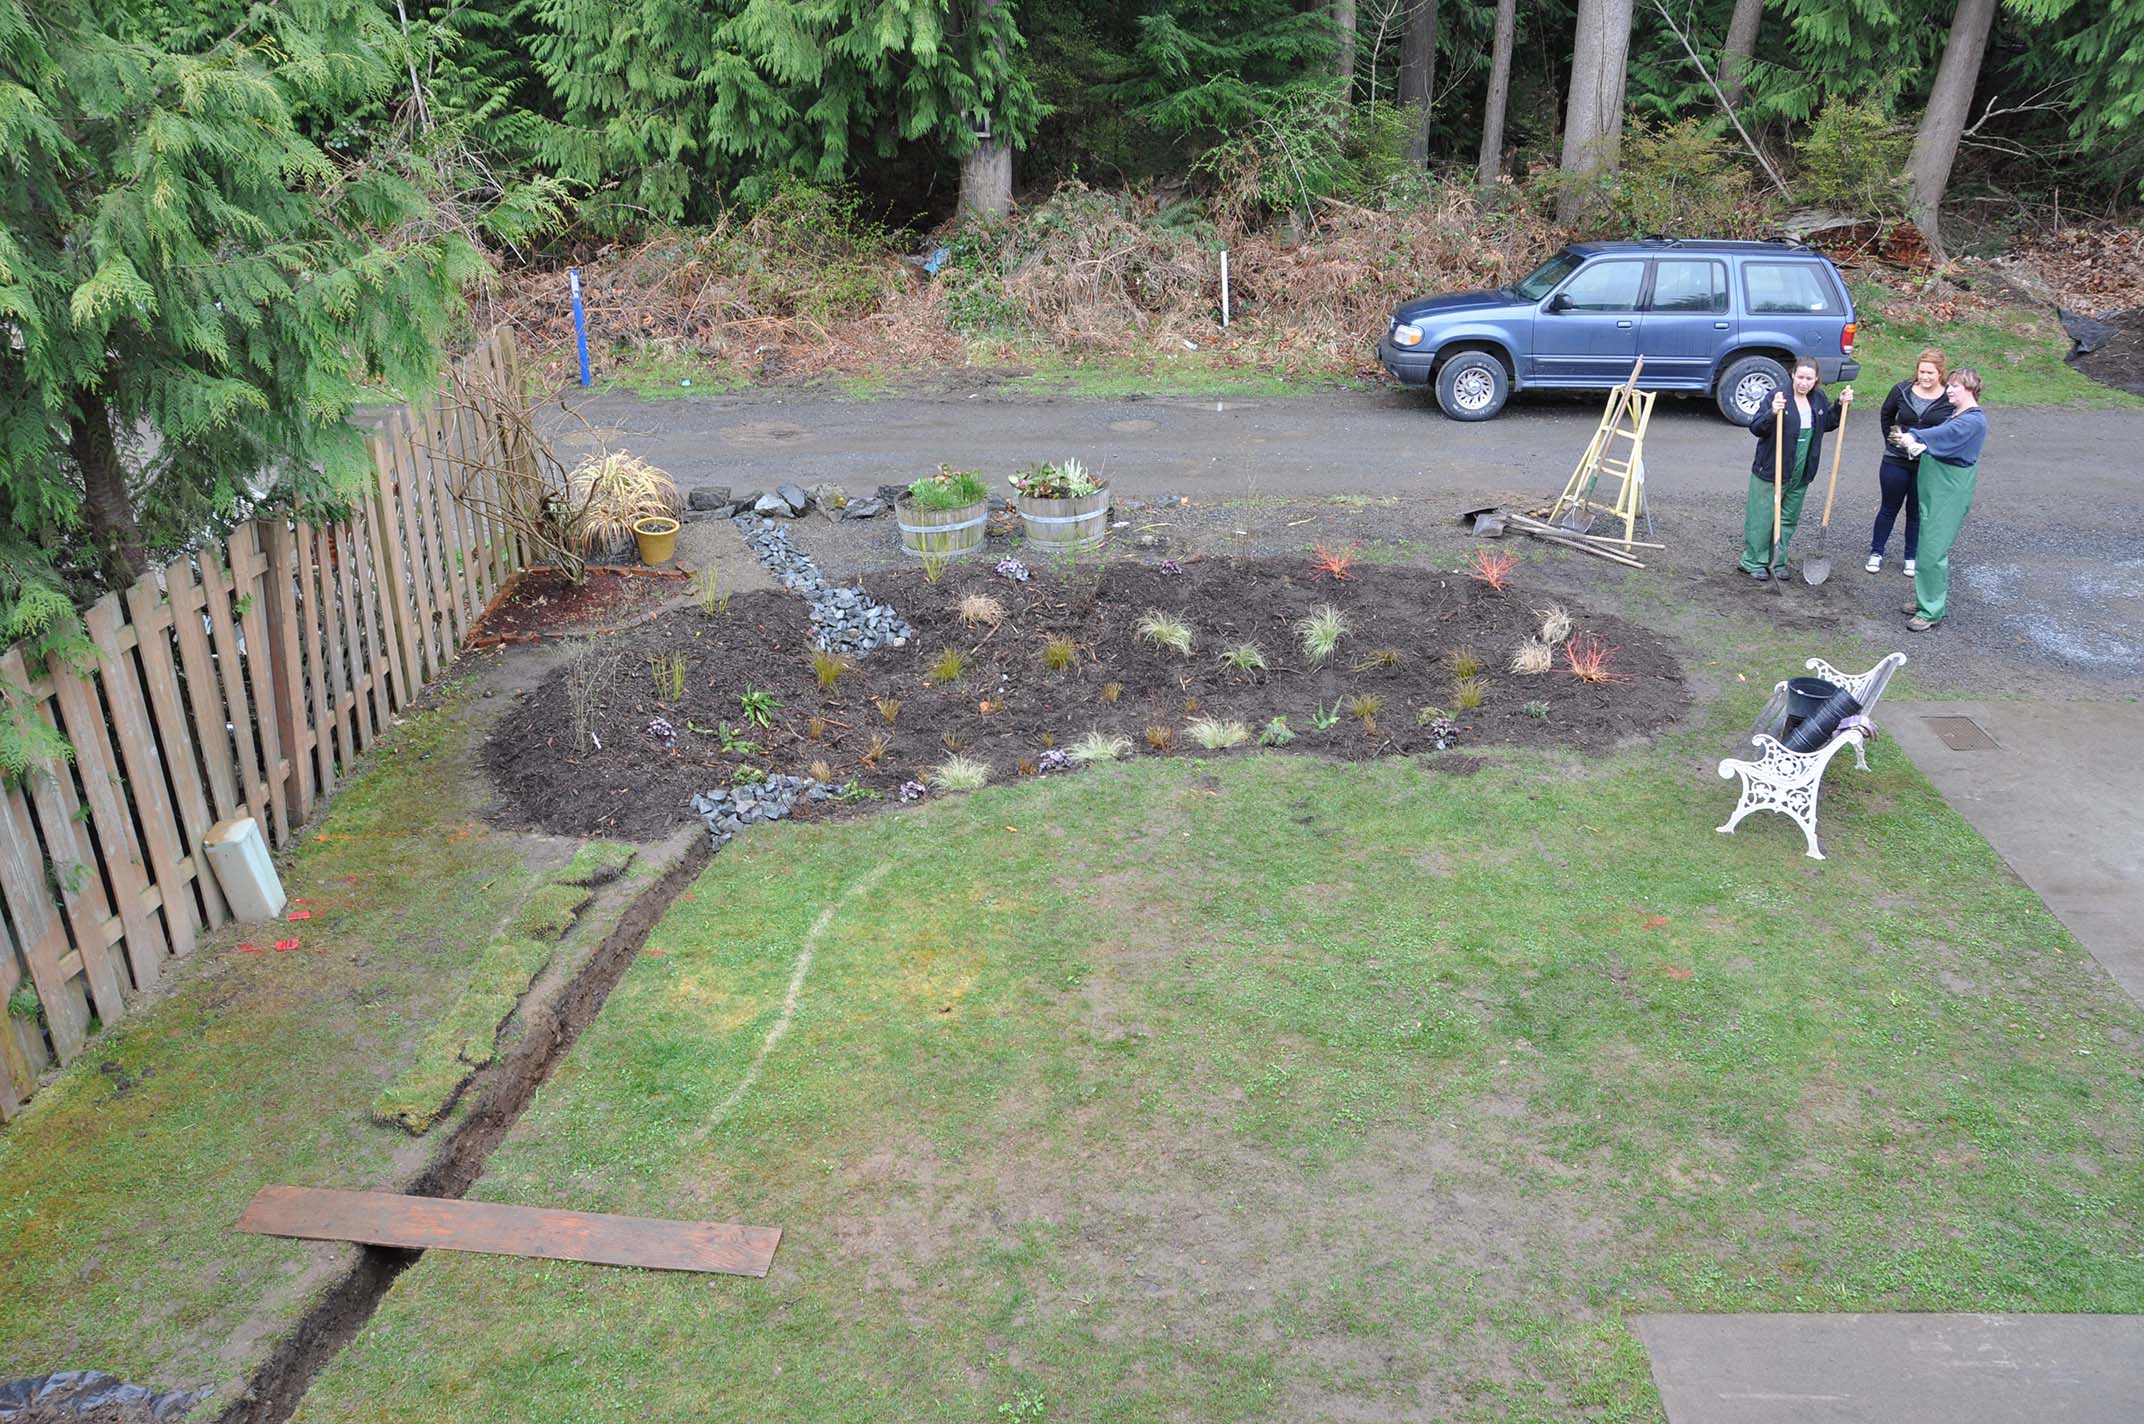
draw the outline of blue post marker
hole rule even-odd
[[[580,385],[585,388],[592,385],[586,325],[579,274],[577,268],[569,270],[569,282],[579,361]]]

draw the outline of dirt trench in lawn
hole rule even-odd
[[[989,763],[994,782],[1032,773],[1043,752],[1095,731],[1129,738],[1136,756],[1200,754],[1185,727],[1201,718],[1243,723],[1254,736],[1274,717],[1286,717],[1294,750],[1352,760],[1436,751],[1437,732],[1417,719],[1425,706],[1447,712],[1459,729],[1444,756],[1489,744],[1566,745],[1593,752],[1654,735],[1684,715],[1688,699],[1679,661],[1667,640],[1633,624],[1565,602],[1577,631],[1614,648],[1610,682],[1576,679],[1560,648],[1550,672],[1523,676],[1507,670],[1515,649],[1538,631],[1548,599],[1513,584],[1500,592],[1466,575],[1407,567],[1366,567],[1344,582],[1317,575],[1297,559],[1191,560],[1178,572],[1127,560],[1034,571],[1027,582],[1009,581],[984,564],[954,566],[934,585],[915,567],[865,573],[858,582],[914,625],[914,638],[854,661],[825,689],[812,668],[806,603],[792,593],[742,593],[714,614],[689,607],[599,639],[593,651],[617,660],[595,701],[593,749],[577,750],[564,666],[527,693],[496,728],[484,752],[505,821],[562,835],[661,836],[689,816],[692,796],[758,773],[814,774],[888,799],[953,753]],[[1299,645],[1296,624],[1324,604],[1341,610],[1349,629],[1331,658],[1313,666]],[[1181,619],[1195,639],[1188,656],[1141,640],[1134,630],[1150,610]],[[1488,683],[1481,707],[1459,709],[1452,658],[1471,651]],[[770,693],[780,702],[768,728],[748,724],[739,701],[747,689]],[[684,658],[683,696],[671,701],[657,686],[655,660]],[[1255,643],[1269,668],[1247,673],[1222,663],[1223,651]],[[985,595],[1003,608],[996,623],[964,620],[961,603]],[[934,681],[931,664],[950,648],[966,663],[957,678]],[[1052,671],[1044,653],[1053,636],[1074,644],[1072,665]],[[723,725],[755,750],[724,750]],[[856,808],[804,803],[798,809],[825,816]],[[649,731],[660,718],[675,736]],[[881,700],[899,702],[889,721]]]

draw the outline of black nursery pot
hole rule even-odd
[[[1810,718],[1827,700],[1840,690],[1836,685],[1825,679],[1812,676],[1803,676],[1788,679],[1786,713],[1790,725]]]
[[[1815,752],[1826,743],[1844,720],[1859,713],[1863,709],[1857,699],[1845,689],[1837,689],[1785,736],[1782,743],[1788,750],[1801,753]]]

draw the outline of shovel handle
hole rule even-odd
[[[1775,413],[1775,478],[1773,484],[1773,519],[1772,558],[1776,561],[1782,531],[1783,437],[1783,410]]]
[[[1840,462],[1843,451],[1843,437],[1845,422],[1850,411],[1851,401],[1840,407],[1840,419],[1835,431],[1835,448],[1830,470],[1825,503],[1820,527],[1827,530],[1831,516]]]

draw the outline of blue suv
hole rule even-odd
[[[1441,410],[1458,421],[1483,421],[1500,413],[1512,391],[1531,389],[1606,390],[1625,381],[1642,353],[1641,389],[1710,394],[1728,419],[1747,424],[1788,381],[1791,363],[1799,355],[1814,355],[1824,381],[1853,380],[1860,368],[1852,358],[1856,328],[1852,299],[1836,267],[1820,253],[1796,243],[1649,238],[1641,241],[1571,244],[1512,286],[1413,300],[1396,309],[1378,350],[1384,368],[1404,385],[1434,387]]]

